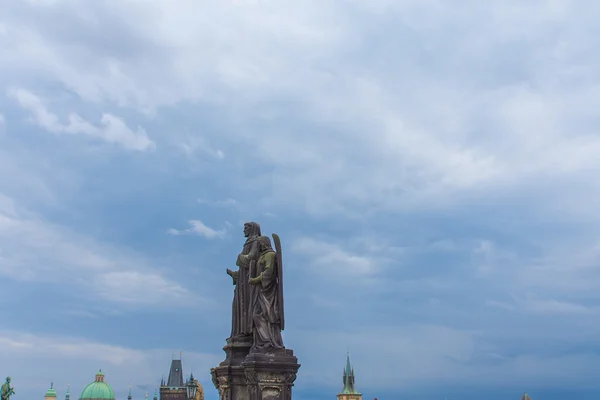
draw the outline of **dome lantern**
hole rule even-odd
[[[79,400],[115,400],[115,396],[113,388],[108,384],[104,380],[105,376],[101,369],[95,376],[95,381],[87,385],[83,391]]]

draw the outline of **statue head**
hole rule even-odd
[[[248,222],[244,224],[244,233],[245,237],[261,236],[261,232],[259,224],[255,222]]]
[[[260,236],[258,240],[259,242],[261,252],[270,250],[273,251],[271,241],[269,237],[270,236]]]
[[[11,381],[11,377],[7,377],[6,380],[6,382],[10,383]]]

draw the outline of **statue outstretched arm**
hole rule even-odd
[[[236,285],[239,275],[239,271],[232,271],[231,269],[227,269],[227,274],[232,277],[233,281],[233,284]]]

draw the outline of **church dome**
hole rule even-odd
[[[56,391],[53,387],[53,382],[50,387],[46,393],[45,396],[45,398],[56,398],[57,396]]]
[[[81,395],[80,400],[115,400],[115,395],[112,387],[108,384],[104,382],[104,375],[101,370],[96,374],[95,381],[87,385],[83,391]]]

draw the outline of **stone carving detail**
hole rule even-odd
[[[216,372],[214,369],[211,369],[211,374],[213,385],[216,387],[214,388],[218,388],[219,386],[217,377]]]
[[[194,400],[205,400],[205,395],[203,386],[199,381],[195,381],[197,389],[194,398]]]
[[[245,370],[245,376],[248,384],[254,385],[258,383],[258,382],[262,380],[259,374],[254,370]]]
[[[283,382],[287,384],[292,385],[295,381],[297,377],[297,374],[295,373],[286,373],[283,378]]]
[[[261,399],[265,400],[278,399],[280,398],[281,390],[281,388],[274,386],[266,386],[262,388],[261,393]]]

